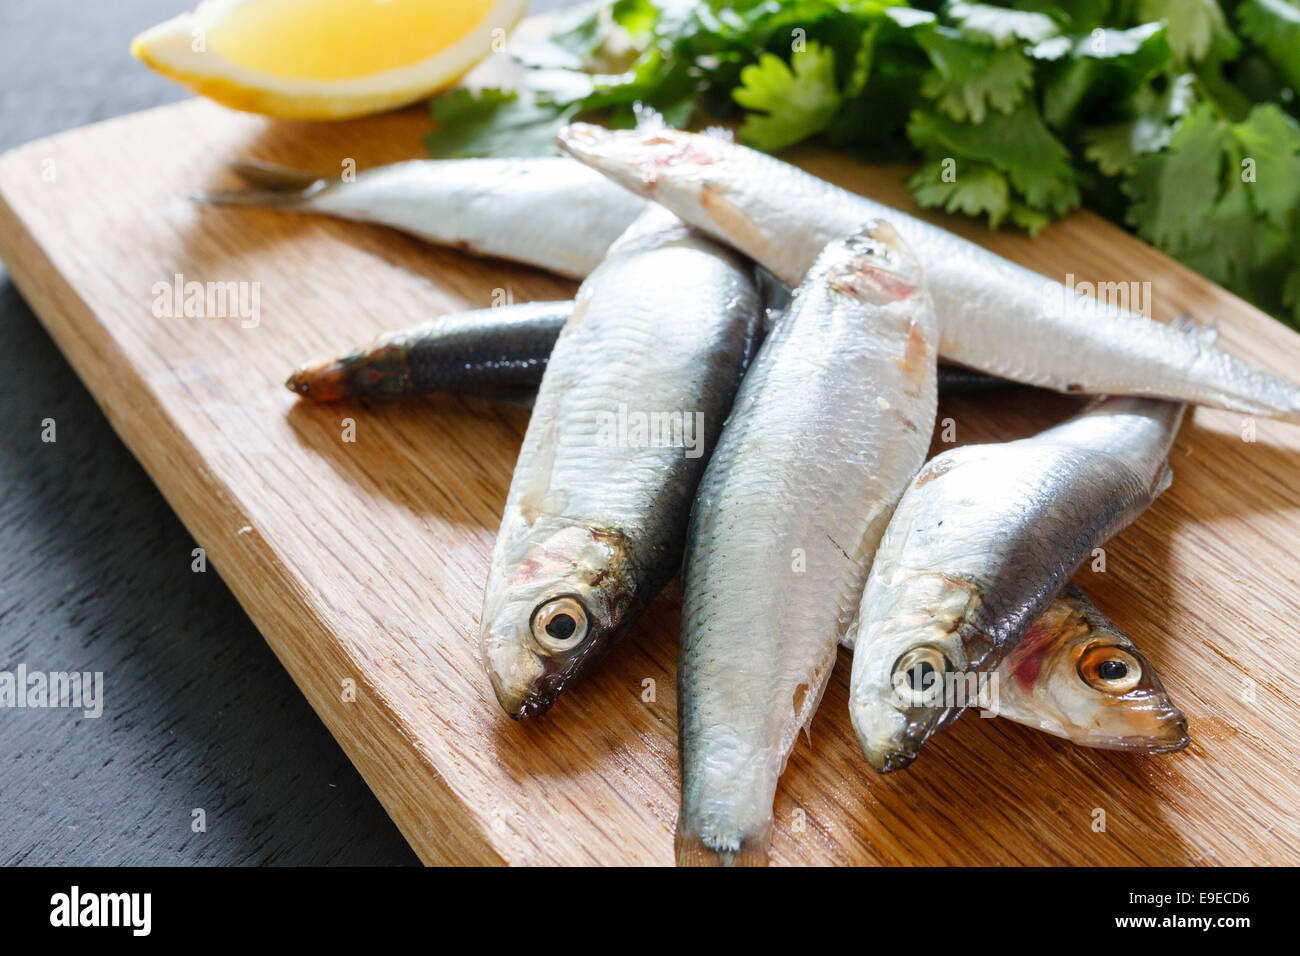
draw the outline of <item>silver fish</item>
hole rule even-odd
[[[379,336],[370,343],[341,356],[305,365],[293,373],[286,383],[289,389],[314,402],[329,402],[350,399],[392,399],[445,391],[481,393],[485,389],[531,390],[540,383],[551,350],[575,306],[571,300],[507,305],[444,315],[431,322]]]
[[[1152,665],[1132,641],[1071,582],[1051,603],[999,665],[994,714],[1088,747],[1156,754],[1170,753],[1183,749],[1189,742],[1186,718],[1170,699]]]
[[[329,402],[357,399],[395,399],[446,391],[509,399],[516,403],[530,396],[529,390],[539,384],[553,346],[574,307],[572,300],[507,305],[444,315],[434,321],[380,335],[368,344],[337,357],[311,363],[298,368],[285,383],[290,390],[313,402]],[[940,364],[938,371],[940,394],[982,393],[1013,384],[960,366]]]
[[[665,129],[649,131],[611,131],[587,124],[574,124],[562,130],[556,140],[564,150],[637,193],[654,199],[694,226],[744,252],[788,284],[797,284],[827,241],[856,232],[867,219],[887,218],[916,252],[927,275],[941,327],[941,356],[1002,378],[1066,392],[1141,395],[1214,406],[1300,423],[1300,389],[1191,335],[1077,293],[932,224],[834,186],[777,159],[718,138]]]
[[[642,211],[645,202],[576,162],[565,158],[525,159],[415,160],[363,170],[346,182],[254,161],[231,163],[231,169],[256,188],[244,191],[211,192],[194,197],[204,202],[282,208],[389,226],[431,243],[524,263],[570,278],[584,279],[600,262],[611,245]]]
[[[683,799],[675,835],[679,864],[759,864],[766,859],[775,789],[794,741],[817,707],[834,663],[837,643],[852,621],[876,544],[905,485],[923,460],[930,441],[936,409],[936,322],[915,260],[890,226],[881,222],[856,236],[829,244],[797,292],[790,310],[771,332],[746,376],[695,500],[685,566],[679,665],[679,715]]]
[[[921,469],[900,501],[875,558],[854,627],[856,635],[850,691],[850,715],[862,749],[873,767],[883,773],[909,765],[928,738],[953,720],[970,702],[971,681],[996,667],[1091,552],[1138,517],[1171,482],[1168,456],[1184,414],[1184,404],[1130,397],[1102,399],[1068,421],[1033,437],[1007,443],[964,446],[938,455]]]
[[[620,638],[680,565],[691,501],[756,341],[761,304],[749,265],[738,256],[699,235],[660,208],[652,207],[622,236],[578,291],[575,307],[552,352],[520,452],[491,564],[480,631],[482,652],[496,697],[509,715],[518,719],[542,712]]]
[[[995,681],[973,688],[973,703],[988,716],[999,716],[1087,747],[1157,754],[1170,753],[1184,748],[1189,742],[1186,716],[1171,702],[1154,668],[1132,640],[1071,581],[1052,601],[998,666]],[[851,628],[840,643],[852,651],[855,633]]]

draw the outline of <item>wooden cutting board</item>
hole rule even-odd
[[[488,559],[527,412],[449,395],[388,408],[301,405],[281,384],[292,367],[447,310],[489,305],[498,289],[520,301],[570,296],[575,286],[524,268],[429,247],[381,228],[271,211],[198,207],[185,198],[195,190],[231,186],[221,162],[242,155],[335,173],[348,158],[362,168],[419,155],[428,123],[421,109],[333,126],[273,122],[194,100],[51,137],[0,157],[0,257],[65,354],[421,857],[431,863],[671,863],[678,780],[675,741],[676,584],[656,602],[623,646],[545,717],[515,724],[498,711],[476,653],[476,631]],[[1106,573],[1082,572],[1081,583],[1148,653],[1190,719],[1193,747],[1175,756],[1147,757],[1086,750],[1006,722],[967,715],[905,772],[876,777],[859,755],[845,708],[850,660],[843,654],[809,738],[798,743],[776,798],[775,863],[1069,863],[1073,864],[1300,863],[1300,728],[1297,724],[1300,600],[1295,553],[1300,537],[1300,427],[1200,409],[1184,428],[1173,457],[1176,482],[1143,519],[1107,547]],[[1148,282],[1155,318],[1187,312],[1222,323],[1221,345],[1278,373],[1300,377],[1300,336],[1100,220],[1081,212],[1034,241],[955,219],[944,224],[1058,280]],[[1078,401],[1025,390],[943,402],[961,443],[1022,437],[1062,419]],[[261,320],[155,315],[155,301],[175,279],[258,283]],[[829,156],[797,157],[816,173],[910,210],[898,167],[865,168]],[[191,554],[175,555],[177,574],[191,573]]]

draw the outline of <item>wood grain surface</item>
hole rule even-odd
[[[677,794],[674,680],[678,598],[675,585],[651,607],[625,644],[545,717],[517,725],[499,712],[478,660],[475,637],[488,559],[527,412],[476,400],[444,396],[397,407],[299,405],[281,383],[293,366],[448,309],[483,306],[502,288],[519,301],[568,295],[574,286],[528,269],[431,248],[384,229],[274,211],[198,207],[184,197],[195,190],[230,186],[221,161],[243,155],[331,172],[350,158],[361,168],[419,155],[427,117],[419,110],[335,125],[276,123],[192,100],[38,141],[0,157],[0,254],[46,327],[419,855],[430,863],[670,863]],[[1295,543],[1300,536],[1300,428],[1199,409],[1182,431],[1173,458],[1175,484],[1142,520],[1108,546],[1106,573],[1082,573],[1081,583],[1148,653],[1191,722],[1192,748],[1156,758],[1084,750],[1005,722],[967,715],[906,771],[878,778],[859,756],[847,716],[848,657],[840,661],[808,740],[798,743],[776,798],[775,863],[1300,863],[1300,739],[1295,711],[1300,654]],[[944,223],[1056,279],[1150,282],[1153,314],[1165,320],[1184,311],[1221,323],[1223,347],[1295,378],[1300,337],[1095,217],[1079,213],[1034,241],[958,222]],[[1072,412],[1076,399],[1015,390],[942,404],[962,443],[1026,436]],[[260,323],[246,329],[237,317],[155,317],[153,287],[180,274],[187,280],[259,283]],[[867,167],[815,154],[794,157],[815,172],[890,203],[907,206],[899,168]],[[654,680],[655,700],[643,701],[645,679]]]

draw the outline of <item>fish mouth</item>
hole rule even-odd
[[[578,158],[595,155],[600,146],[608,142],[611,137],[610,131],[593,124],[578,122],[568,124],[557,131],[555,141],[558,147]]]
[[[553,706],[559,695],[558,689],[548,692],[528,691],[521,697],[511,694],[505,694],[494,686],[499,703],[511,719],[519,721],[538,716],[546,712]]]
[[[955,720],[963,708],[949,708],[940,709],[920,708],[895,713],[904,723],[904,729],[898,732],[883,735],[872,732],[870,726],[860,726],[856,719],[854,724],[860,746],[868,762],[877,773],[885,774],[906,768],[916,760],[922,747],[932,736]]]
[[[1179,711],[1175,710],[1162,720],[1162,726],[1154,733],[1129,736],[1116,736],[1100,738],[1089,741],[1089,745],[1097,748],[1123,752],[1156,755],[1176,753],[1188,747],[1191,741],[1187,718]]]
[[[496,664],[489,658],[487,670],[490,683],[500,706],[511,719],[518,721],[543,714],[553,706],[567,683],[567,669],[556,668],[546,659],[527,650],[527,665],[531,676],[522,680],[508,676],[517,671],[520,654],[512,653],[513,665]]]
[[[832,284],[838,290],[866,302],[881,305],[911,297],[917,293],[921,280],[920,270],[911,253],[893,227],[882,219],[871,220],[860,232],[843,240],[845,259],[836,266],[832,275]]]
[[[560,149],[579,161],[600,171],[625,187],[643,196],[650,196],[660,181],[662,169],[709,166],[719,162],[719,157],[708,149],[707,138],[670,129],[621,130],[613,131],[591,124],[578,122],[567,125],[557,132],[555,142]]]
[[[885,754],[879,763],[872,762],[873,769],[882,774],[890,773],[907,767],[914,762],[918,755],[918,751],[898,751]]]
[[[897,695],[905,692],[899,685],[887,690],[888,698],[874,697],[851,707],[851,715],[853,727],[863,753],[874,770],[882,774],[904,769],[915,761],[921,749],[930,738],[953,722],[968,705],[959,705],[940,696],[930,700],[911,699],[904,702],[896,699]],[[932,645],[920,645],[918,649],[923,652],[935,650]],[[900,662],[910,657],[910,652],[899,657]]]
[[[300,367],[285,382],[286,387],[300,396],[319,402],[338,401],[348,396],[347,379],[347,366],[338,360],[327,360]]]
[[[1166,754],[1178,752],[1188,747],[1191,741],[1187,718],[1179,712],[1177,719],[1174,724],[1175,732],[1173,739],[1166,743],[1158,744],[1155,748],[1151,748],[1148,752],[1156,754]]]
[[[649,590],[630,556],[632,544],[621,530],[565,524],[540,530],[536,524],[521,549],[493,572],[498,577],[489,580],[479,637],[482,660],[499,705],[515,721],[537,716],[550,709],[566,689],[583,679],[593,665],[621,639],[642,610]],[[551,625],[567,625],[553,631]]]

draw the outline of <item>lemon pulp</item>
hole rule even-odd
[[[417,63],[453,45],[480,24],[495,4],[493,0],[262,0],[237,6],[213,28],[206,40],[212,50],[232,62],[269,76],[307,80],[338,80],[372,75]]]

